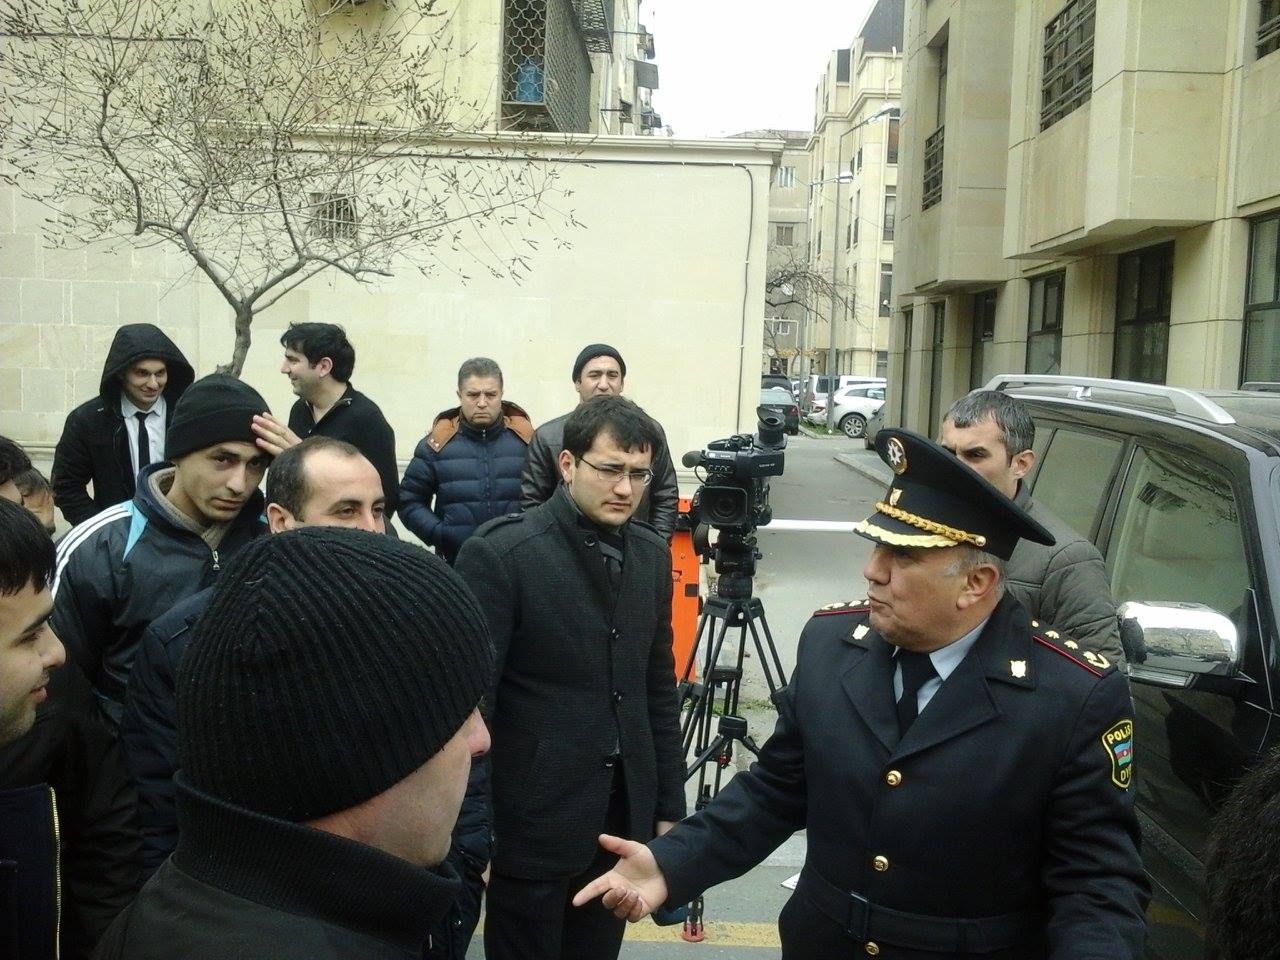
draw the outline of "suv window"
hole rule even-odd
[[[1164,451],[1139,448],[1129,472],[1107,555],[1116,603],[1128,600],[1201,602],[1243,624],[1241,610],[1251,583],[1236,498],[1227,478],[1203,464]]]
[[[1105,505],[1107,494],[1122,447],[1121,439],[1058,427],[1053,433],[1035,476],[1033,491],[1035,499],[1081,535],[1093,539],[1099,513]]]

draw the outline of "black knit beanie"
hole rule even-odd
[[[575,383],[580,379],[581,373],[585,365],[591,360],[597,357],[604,356],[612,357],[618,362],[622,376],[626,377],[626,365],[621,355],[616,349],[609,345],[601,343],[585,346],[575,360],[572,373],[572,379]]]
[[[491,684],[495,658],[482,611],[462,579],[445,563],[421,548],[387,536],[339,528],[308,527],[257,539],[240,550],[218,579],[209,606],[198,624],[176,678],[179,764],[190,786],[253,811],[299,823],[349,808],[381,793],[419,768],[458,732]]]
[[[192,452],[228,441],[255,442],[256,436],[252,430],[252,417],[268,411],[267,404],[260,394],[250,386],[236,378],[220,374],[211,374],[196,381],[185,391],[175,408],[166,433],[165,454],[167,459],[174,460]]]

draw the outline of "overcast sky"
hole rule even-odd
[[[759,128],[811,129],[814,91],[830,51],[850,44],[873,0],[642,0],[641,20],[654,31],[661,89],[654,94],[655,108],[680,137],[721,136]]]

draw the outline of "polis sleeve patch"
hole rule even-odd
[[[1115,723],[1102,734],[1101,741],[1106,751],[1111,767],[1111,779],[1116,786],[1125,790],[1131,785],[1133,768],[1133,720],[1125,719]]]

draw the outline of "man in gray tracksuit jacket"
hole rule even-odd
[[[1101,556],[1094,544],[1033,499],[1022,481],[1034,464],[1034,423],[1024,404],[1015,398],[997,391],[975,391],[957,401],[943,418],[939,441],[1013,500],[1015,504],[1052,533],[1057,541],[1052,547],[1022,540],[1005,566],[1006,590],[1028,610],[1033,620],[1118,665],[1124,661],[1108,574]]]

